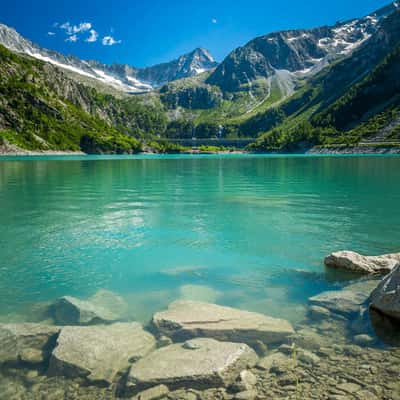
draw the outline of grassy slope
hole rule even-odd
[[[146,116],[151,120],[154,116],[142,112],[136,99],[121,101],[109,95],[105,95],[69,79],[64,73],[48,64],[28,57],[14,54],[0,45],[0,142],[5,140],[22,148],[36,150],[82,150],[92,152],[133,152],[141,150],[140,142],[126,133],[140,136],[142,125],[149,125]],[[135,118],[138,114],[142,120]],[[122,130],[118,125],[125,126]],[[128,120],[130,124],[124,124]]]

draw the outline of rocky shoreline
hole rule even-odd
[[[294,325],[284,319],[201,301],[183,300],[172,302],[167,309],[156,312],[146,326],[132,320],[125,302],[119,295],[106,290],[100,290],[88,300],[65,296],[41,308],[44,320],[38,323],[0,323],[0,399],[128,399],[145,400],[168,399],[173,400],[316,399],[339,400],[400,399],[400,366],[399,327],[393,317],[398,319],[400,314],[394,313],[400,305],[399,263],[390,264],[400,254],[375,257],[362,256],[352,252],[342,252],[327,257],[327,265],[353,270],[357,262],[368,269],[373,265],[372,275],[362,277],[340,290],[323,292],[309,298],[307,319]],[[381,279],[376,276],[376,265],[382,265],[382,275],[386,274],[389,261],[391,271]]]

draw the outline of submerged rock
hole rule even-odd
[[[360,313],[362,305],[366,302],[368,296],[362,293],[349,290],[340,290],[336,291],[327,291],[315,296],[308,299],[311,305],[322,307],[340,315],[350,316],[356,313]]]
[[[215,302],[221,295],[221,293],[214,289],[210,287],[202,285],[198,285],[188,284],[189,285],[184,285],[180,287],[179,291],[181,300],[188,300],[208,302]]]
[[[81,327],[63,327],[57,340],[57,346],[54,350],[50,359],[49,373],[53,375],[62,375],[70,377],[85,377],[90,381],[111,384],[119,373],[124,370],[134,361],[144,356],[155,348],[155,338],[149,333],[145,331],[139,323],[118,323],[110,325],[104,325]]]
[[[399,261],[400,263],[400,253],[389,254],[377,256],[366,256],[350,251],[342,251],[333,253],[326,257],[324,261],[326,266],[366,274],[384,274],[390,272]]]
[[[393,270],[393,271],[384,278],[375,290],[371,293],[371,307],[390,317],[400,320],[400,262]]]
[[[22,323],[20,324],[0,324],[0,363],[16,363],[21,361],[34,364],[43,362],[48,359],[55,344],[60,328],[55,326],[50,326],[33,323]]]
[[[111,323],[122,319],[126,312],[127,306],[124,300],[119,296],[107,290],[99,290],[96,294],[87,300],[83,300],[70,296],[65,296],[57,300],[51,307],[51,311],[57,324],[64,325],[89,325],[103,323]]]
[[[272,343],[280,343],[284,341],[286,337],[294,333],[293,328],[289,322],[285,320],[270,317],[265,315],[222,306],[214,304],[192,301],[175,301],[166,310],[155,314],[152,321],[154,325],[161,333],[174,338],[174,340],[183,340],[195,337],[209,337],[224,341],[242,342],[251,345],[256,342],[260,341],[267,344]]]
[[[222,342],[207,338],[196,338],[180,344],[175,344],[156,350],[132,365],[127,378],[127,393],[137,392],[146,388],[162,384],[167,385],[171,391],[180,388],[187,388],[202,389],[214,387],[225,387],[233,383],[243,370],[254,365],[258,358],[255,352],[245,344],[241,343]]]

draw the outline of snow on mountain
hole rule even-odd
[[[170,62],[146,68],[139,69],[123,64],[106,65],[95,61],[85,61],[73,56],[64,56],[63,54],[43,48],[24,38],[14,29],[0,23],[0,43],[9,49],[19,53],[23,53],[77,74],[97,80],[118,90],[130,93],[141,93],[150,91],[170,81],[196,75],[215,67],[217,64],[209,52],[204,49],[197,49],[190,53]]]
[[[399,9],[399,3],[395,2],[365,17],[344,22],[339,22],[333,26],[325,26],[313,29],[304,30],[292,30],[275,32],[254,39],[245,45],[231,52],[209,77],[207,83],[214,84],[226,91],[234,91],[241,90],[251,82],[260,79],[268,79],[269,76],[274,75],[276,70],[288,70],[292,75],[302,77],[314,74],[341,56],[346,56],[366,42],[379,28],[383,20],[394,12]]]

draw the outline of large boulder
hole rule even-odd
[[[294,333],[293,328],[289,322],[285,320],[270,317],[265,315],[217,305],[208,303],[193,301],[176,301],[171,304],[167,310],[156,313],[153,317],[153,323],[160,333],[169,336],[178,341],[196,337],[209,337],[224,341],[229,341],[245,343],[252,345],[261,341],[267,344],[274,343],[280,343],[284,341],[286,337]]]
[[[155,348],[156,342],[154,337],[143,329],[139,323],[118,323],[110,325],[103,325],[80,327],[63,327],[57,340],[57,346],[54,350],[50,359],[49,373],[53,375],[62,375],[72,377],[86,377],[90,382],[111,384],[122,370],[126,370],[131,363],[141,358]]]
[[[124,300],[119,296],[107,290],[100,290],[87,300],[83,300],[70,296],[65,296],[60,298],[52,305],[50,310],[57,324],[64,325],[84,325],[103,324],[115,322],[122,319],[126,314],[127,306]]]
[[[48,359],[55,344],[60,328],[55,326],[51,326],[32,323],[22,323],[20,324],[0,324],[0,363],[18,363],[20,361],[33,364],[40,363]]]
[[[197,338],[179,344],[175,344],[156,350],[132,365],[127,378],[127,393],[133,393],[157,385],[163,384],[168,386],[170,390],[182,388],[203,389],[214,387],[225,387],[233,383],[243,369],[253,366],[259,360],[254,350],[242,343],[222,342],[207,338]]]
[[[355,314],[359,314],[361,311],[363,306],[368,299],[368,295],[360,292],[356,292],[351,290],[338,290],[336,291],[329,291],[323,292],[318,295],[314,296],[309,299],[310,304],[314,306],[322,307],[329,310],[334,313],[349,317]]]
[[[388,316],[396,319],[400,320],[400,262],[393,270],[393,271],[384,278],[375,290],[371,293],[371,308],[375,309]]]
[[[366,256],[350,251],[340,251],[331,254],[325,258],[324,262],[326,266],[350,271],[365,274],[385,274],[391,271],[398,262],[400,262],[400,253],[389,254],[377,256]]]

